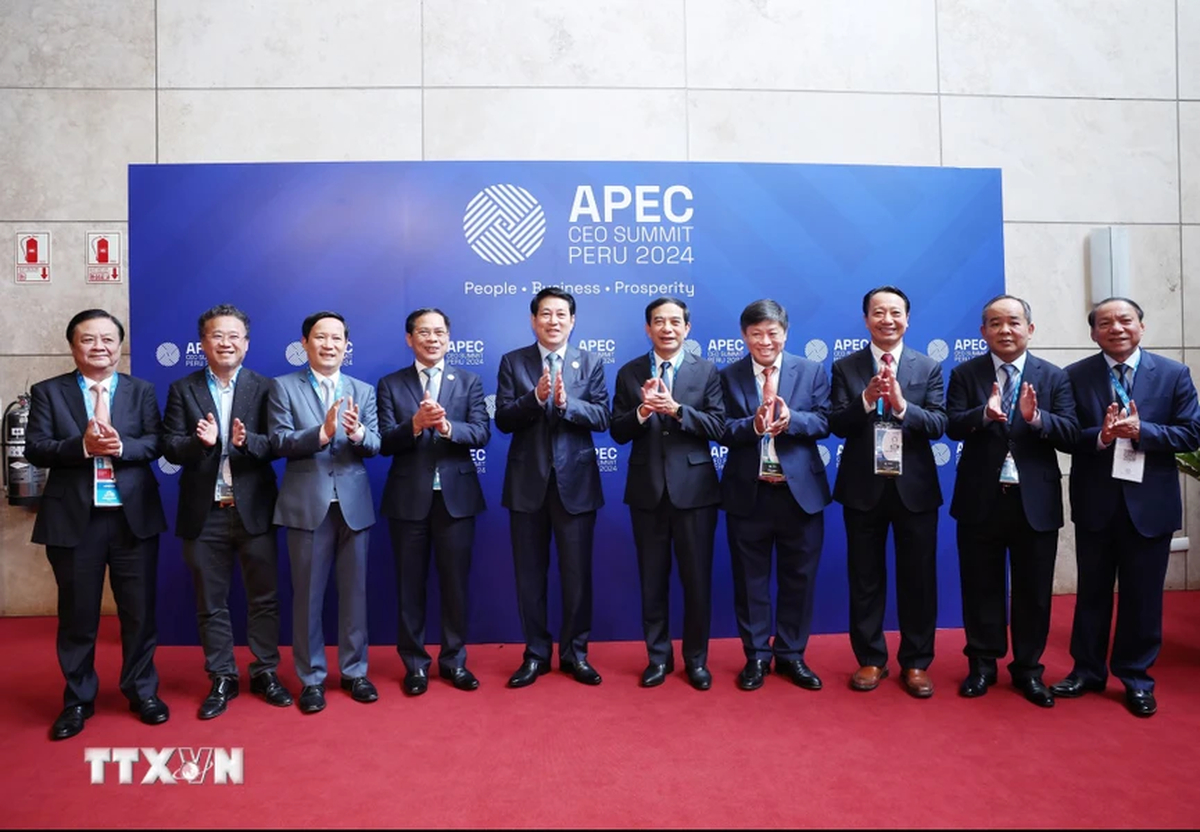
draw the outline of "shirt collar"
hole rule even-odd
[[[898,368],[903,348],[903,341],[899,342],[893,349],[886,351],[879,347],[872,341],[870,344],[870,348],[876,367],[881,363],[882,355],[886,352],[892,356],[894,365]]]
[[[340,370],[335,370],[333,374],[326,376],[323,375],[310,366],[310,371],[319,384],[323,379],[328,379],[336,390],[340,382]]]
[[[764,367],[752,358],[752,365],[755,376],[761,378]],[[771,366],[778,372],[781,367],[783,354],[782,350],[776,357]]]
[[[1131,356],[1123,362],[1119,362],[1106,353],[1102,353],[1109,368],[1111,369],[1122,363],[1128,366],[1135,374],[1140,363],[1141,351],[1139,345],[1135,350]]]
[[[414,365],[416,370],[419,375],[423,374],[425,370],[435,366],[439,371],[438,375],[444,375],[445,371],[445,361],[443,357],[435,365],[427,365],[421,362],[419,359],[415,360]]]
[[[669,361],[673,371],[678,369],[682,362],[685,352],[681,349],[673,358],[669,359],[662,356],[655,351],[652,352],[654,357],[655,367],[661,367],[663,361]]]
[[[999,375],[1000,369],[1004,364],[1008,363],[1015,367],[1019,374],[1024,375],[1024,368],[1028,354],[1027,349],[1017,358],[1010,362],[1005,362],[993,353],[989,353],[992,359],[996,374]]]
[[[556,350],[550,350],[546,348],[538,341],[537,345],[540,353],[541,359],[544,363],[547,359],[549,354],[553,352],[558,355],[560,360],[565,364],[565,355],[568,345],[566,344]]]
[[[223,386],[219,378],[212,372],[211,367],[206,366],[205,371],[207,380],[219,389],[223,389]],[[235,387],[242,366],[240,364],[233,373],[230,379],[228,387],[231,389]]]

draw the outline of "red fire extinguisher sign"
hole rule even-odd
[[[17,232],[16,237],[16,269],[15,278],[17,283],[43,283],[50,281],[50,232]]]
[[[86,233],[87,282],[91,284],[121,282],[121,232],[113,231],[95,231]]]

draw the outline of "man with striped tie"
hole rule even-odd
[[[1054,699],[1042,678],[1044,668],[1040,661],[1048,635],[1058,530],[1063,524],[1061,477],[1056,451],[1070,452],[1080,435],[1070,383],[1064,370],[1027,352],[1034,330],[1029,303],[1019,298],[1000,294],[983,307],[981,332],[990,352],[959,365],[951,373],[947,395],[948,437],[963,442],[950,513],[956,519],[968,674],[958,689],[963,697],[981,697],[997,680],[997,661],[1007,654],[1008,573],[1011,577],[1012,659],[1008,666],[1014,686],[1039,707],[1053,707]]]
[[[1149,674],[1162,644],[1162,593],[1173,532],[1182,526],[1182,504],[1174,454],[1200,447],[1200,404],[1187,366],[1139,347],[1145,329],[1143,308],[1128,298],[1109,298],[1099,302],[1087,316],[1092,338],[1102,351],[1065,369],[1073,387],[1081,429],[1071,462],[1070,497],[1076,536],[1078,587],[1070,649],[1075,664],[1068,677],[1051,688],[1056,697],[1073,698],[1105,689],[1109,669],[1125,686],[1125,705],[1135,716],[1150,717],[1157,711],[1153,679]],[[1112,622],[1114,582],[1119,582],[1120,590],[1111,657],[1108,661],[1109,635]]]

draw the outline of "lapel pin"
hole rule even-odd
[[[448,374],[445,378],[449,381],[453,381],[456,377],[452,374]]]
[[[578,370],[580,367],[580,363],[577,361],[573,361],[571,365],[573,369],[574,369]]]

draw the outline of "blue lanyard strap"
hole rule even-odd
[[[77,382],[83,394],[88,421],[94,418],[94,402],[89,388],[90,382],[77,370],[76,375]],[[112,411],[112,405],[120,374],[114,373],[108,381],[109,407],[110,415]]]
[[[308,379],[312,388],[316,394],[319,402],[324,406],[324,397],[319,383],[310,367],[307,371]],[[333,398],[336,401],[342,398],[344,386],[344,376],[339,374],[338,382],[336,386]]]

